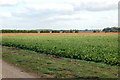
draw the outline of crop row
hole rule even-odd
[[[54,55],[64,57],[78,59],[85,60],[89,61],[102,62],[113,65],[118,65],[118,39],[117,35],[47,35],[45,36],[41,35],[39,36],[3,36],[2,41],[2,45],[7,46],[9,46],[18,48],[27,49],[42,53]]]

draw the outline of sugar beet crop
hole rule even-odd
[[[15,36],[3,36],[2,41],[2,45],[7,46],[9,46],[19,48],[32,50],[37,52],[42,53],[54,55],[58,56],[71,58],[85,60],[89,61],[102,62],[113,65],[118,65],[118,36],[116,35],[32,35],[26,36],[22,35],[17,36],[13,35]]]

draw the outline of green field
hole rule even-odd
[[[55,55],[58,57],[64,57],[77,59],[91,61],[98,62],[102,62],[113,65],[117,65],[119,64],[118,59],[118,35],[47,35],[27,36],[23,35],[21,36],[17,36],[13,35],[15,36],[3,36],[2,39],[2,45],[5,46],[14,47],[18,48],[31,50],[37,52],[46,54]]]

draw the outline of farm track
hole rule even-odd
[[[10,64],[9,64],[2,60],[2,78],[36,78],[36,77],[28,73],[22,71],[18,68],[14,66],[13,66]]]
[[[118,35],[118,33],[0,33],[0,35]]]

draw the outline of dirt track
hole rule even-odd
[[[36,77],[30,74],[25,72],[21,72],[21,70],[20,69],[9,64],[2,60],[2,64],[0,64],[1,67],[2,65],[2,78],[36,78]]]
[[[118,35],[118,33],[0,33],[0,35]]]

